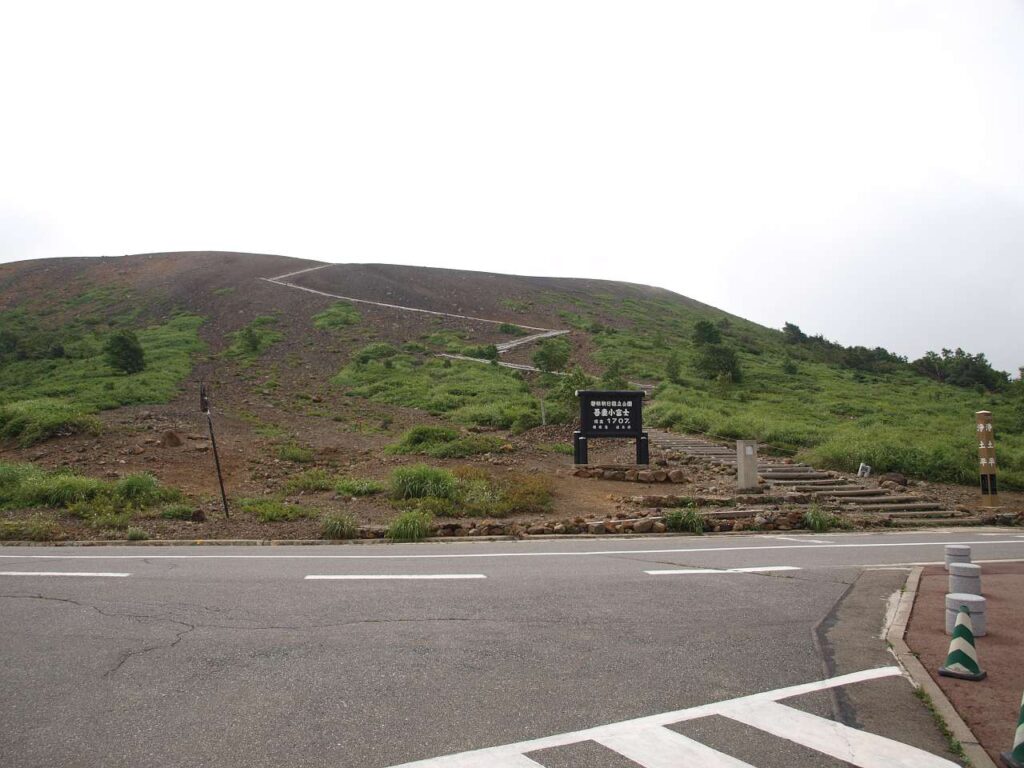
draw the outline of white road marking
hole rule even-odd
[[[804,543],[819,544],[828,544],[833,542],[821,540],[798,537],[776,536],[772,539],[776,540],[795,541]]]
[[[760,702],[752,704],[744,704],[719,713],[729,718],[862,768],[947,768],[954,764],[945,759],[911,746],[774,702]]]
[[[962,544],[978,546],[1010,544],[1022,544],[1024,535],[1013,539],[923,542],[904,542],[849,544],[833,543],[813,545],[724,546],[720,547],[599,550],[595,551],[513,552],[493,552],[450,554],[337,555],[281,554],[266,555],[234,554],[200,554],[80,555],[48,554],[40,555],[0,554],[0,559],[151,559],[322,559],[387,560],[420,559],[510,558],[521,557],[586,557],[616,555],[675,554],[748,551],[776,551],[787,550],[887,548],[928,546],[933,547],[955,544]],[[445,546],[460,546],[453,543]]]
[[[400,575],[396,574],[386,575],[367,575],[348,574],[344,575],[306,575],[304,580],[450,580],[483,579],[488,578],[483,574],[430,574],[412,575],[406,574]]]
[[[0,576],[42,576],[65,577],[128,577],[131,573],[93,572],[50,572],[28,571],[0,571]]]
[[[646,768],[677,768],[684,765],[697,765],[712,768],[744,768],[744,763],[670,731],[659,732],[659,727],[719,714],[743,721],[759,719],[759,714],[769,710],[758,707],[774,707],[773,702],[844,685],[902,675],[899,667],[892,666],[862,671],[818,681],[598,727],[521,742],[406,763],[392,768],[499,768],[503,766],[526,767],[531,764],[521,760],[527,753],[570,745],[592,740],[621,753]],[[829,741],[852,741],[850,749],[843,749],[841,758],[860,766],[874,768],[882,766],[913,766],[917,768],[955,768],[955,764],[913,747],[860,731],[808,714],[802,723],[798,733],[783,733],[783,737],[817,749],[817,745],[828,747],[817,751],[833,754],[829,749],[840,749]],[[753,726],[770,733],[771,723],[759,724]],[[876,760],[872,757],[874,749],[885,750]]]
[[[678,768],[689,765],[705,768],[755,768],[749,764],[715,750],[699,742],[662,727],[653,727],[596,739],[595,741],[646,768]]]
[[[703,574],[722,574],[755,573],[781,571],[792,571],[801,570],[801,568],[792,566],[767,566],[763,567],[747,567],[723,569],[703,569],[699,568],[693,569],[651,570],[643,571],[649,575],[680,575]]]

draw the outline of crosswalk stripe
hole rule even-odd
[[[686,768],[691,765],[703,768],[754,768],[749,764],[715,750],[699,742],[662,727],[637,729],[595,739],[600,744],[618,753],[645,768]]]
[[[774,702],[758,702],[722,709],[721,715],[844,761],[860,768],[954,768],[956,764],[915,747],[857,729]]]

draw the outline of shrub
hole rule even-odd
[[[226,352],[227,356],[241,359],[244,365],[250,363],[272,345],[283,338],[283,334],[271,328],[278,322],[275,316],[262,316],[255,318],[252,322],[230,335],[231,343]]]
[[[729,381],[737,383],[742,380],[742,375],[737,354],[732,348],[722,345],[710,344],[701,347],[696,362],[696,369],[705,378],[714,380],[720,377],[727,377]]]
[[[285,486],[289,492],[302,491],[326,491],[331,489],[333,484],[330,475],[325,470],[317,468],[305,471],[288,479]]]
[[[131,541],[139,541],[146,540],[150,537],[144,529],[136,527],[128,527],[126,534],[126,538]]]
[[[517,336],[521,335],[525,335],[526,331],[519,326],[511,323],[503,323],[499,325],[499,330],[501,333],[513,335]]]
[[[668,530],[676,532],[691,532],[697,534],[704,534],[706,518],[694,507],[683,509],[671,509],[664,514],[664,518],[665,524]]]
[[[145,369],[145,358],[142,346],[136,334],[130,330],[121,330],[113,333],[108,339],[104,347],[104,351],[107,363],[113,368],[130,375],[141,372]]]
[[[567,365],[571,352],[571,347],[565,339],[558,337],[544,339],[539,343],[537,351],[533,354],[533,362],[541,371],[548,372],[560,371]]]
[[[506,476],[501,482],[502,503],[508,514],[517,513],[521,514],[546,512],[550,509],[553,496],[551,479],[544,475],[519,473]]]
[[[337,479],[334,488],[339,495],[353,496],[357,497],[366,496],[377,494],[382,492],[386,489],[384,485],[374,480],[342,477]]]
[[[312,450],[291,443],[283,445],[278,448],[278,456],[281,460],[299,463],[307,463],[313,460],[314,455]]]
[[[402,513],[389,524],[385,536],[392,541],[414,542],[426,538],[430,532],[430,527],[433,518],[430,513],[417,510],[409,510]]]
[[[357,538],[359,534],[359,527],[355,519],[350,514],[344,513],[334,513],[326,515],[323,519],[321,529],[321,537],[327,539],[346,539]]]
[[[391,477],[391,496],[396,499],[403,499],[432,497],[454,499],[456,492],[456,480],[454,475],[446,470],[422,464],[396,468]]]
[[[705,320],[700,320],[695,324],[692,336],[692,340],[695,346],[717,345],[721,343],[721,335],[719,330],[712,322]]]
[[[459,433],[456,429],[449,427],[425,425],[419,425],[412,428],[405,433],[397,444],[388,447],[388,451],[394,453],[418,453],[438,443],[447,443],[458,439]]]

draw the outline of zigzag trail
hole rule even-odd
[[[333,263],[329,263],[273,277],[259,279],[273,284],[300,290],[325,297],[397,310],[470,321],[481,322],[497,325],[506,324],[508,320],[498,320],[430,310],[355,298],[314,289],[288,282],[288,278],[333,266]],[[550,329],[531,326],[519,325],[520,328],[538,332],[521,338],[496,344],[499,355],[525,344],[570,333],[568,329]],[[487,364],[491,361],[462,355],[438,354],[439,357],[477,362]],[[535,366],[497,361],[498,365],[519,370],[540,371]]]

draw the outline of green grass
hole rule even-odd
[[[40,515],[35,515],[27,520],[21,521],[0,521],[0,540],[13,541],[51,541],[57,539],[60,534],[59,527],[52,521]]]
[[[381,361],[354,362],[344,368],[331,382],[349,395],[366,398],[374,402],[417,408],[460,424],[509,428],[524,416],[539,420],[539,404],[522,378],[504,368],[465,361],[443,361],[432,358],[426,360],[405,354],[399,354],[390,358],[390,368]]]
[[[331,490],[334,484],[333,480],[329,473],[325,470],[317,468],[318,469],[310,469],[293,476],[286,481],[285,487],[288,492],[307,491],[311,492]]]
[[[359,497],[374,495],[384,492],[388,488],[383,484],[374,480],[346,477],[340,477],[336,479],[334,488],[337,494],[346,496]]]
[[[668,530],[676,532],[688,532],[700,535],[704,533],[706,520],[704,516],[698,509],[691,507],[671,509],[664,513],[664,521]]]
[[[269,522],[290,521],[309,516],[310,511],[300,505],[288,504],[278,499],[268,498],[244,498],[239,500],[238,505],[245,512],[255,515],[260,522]]]
[[[397,443],[387,447],[386,452],[393,454],[413,454],[424,455],[436,458],[460,458],[499,451],[505,442],[494,435],[462,435],[453,428],[421,425],[408,430]]]
[[[160,510],[160,516],[165,519],[176,520],[191,520],[195,512],[195,508],[191,505],[185,504],[171,504]]]
[[[250,365],[274,344],[283,339],[284,335],[274,327],[277,322],[276,316],[259,316],[250,323],[229,335],[230,343],[225,352],[226,356],[236,360],[245,365]]]
[[[454,499],[456,492],[456,478],[452,472],[422,464],[396,468],[392,473],[390,483],[390,491],[392,498],[400,500],[432,497]]]
[[[330,307],[314,316],[313,323],[315,328],[323,330],[335,330],[357,324],[361,319],[361,315],[352,304],[346,301],[338,301]]]
[[[815,532],[822,533],[838,527],[846,527],[843,520],[837,515],[822,509],[817,503],[812,503],[803,516],[803,521],[806,528]]]
[[[136,331],[146,358],[146,369],[131,376],[116,372],[107,365],[102,349],[106,333],[101,331],[79,332],[74,341],[65,343],[65,356],[57,358],[9,360],[0,364],[0,437],[15,440],[24,447],[54,436],[84,432],[97,433],[101,422],[93,415],[98,411],[134,404],[167,402],[177,394],[180,384],[191,370],[193,356],[203,348],[197,332],[204,319],[183,313],[172,318],[164,324]]]
[[[336,540],[357,538],[359,535],[359,526],[355,519],[350,515],[346,513],[334,513],[324,516],[321,527],[321,534],[322,538]]]
[[[147,540],[149,537],[148,533],[143,529],[138,527],[128,527],[126,533],[127,540],[132,541],[138,541]]]
[[[429,534],[432,521],[432,515],[426,512],[415,510],[408,510],[398,515],[389,525],[385,534],[388,539],[397,542],[414,542],[426,538]]]
[[[277,453],[279,459],[299,463],[308,463],[313,461],[314,455],[313,451],[309,449],[293,443],[283,445],[279,446]]]

